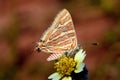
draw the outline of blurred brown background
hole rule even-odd
[[[54,71],[52,62],[47,62],[46,59],[48,56],[48,54],[44,53],[37,54],[37,52],[33,51],[35,47],[35,42],[39,41],[39,39],[42,34],[51,24],[54,19],[54,18],[58,12],[64,8],[68,9],[72,16],[76,31],[77,35],[78,41],[83,47],[86,52],[87,55],[85,61],[89,71],[89,80],[120,80],[120,26],[120,0],[0,0],[0,80],[47,80],[48,75],[49,75]],[[99,46],[92,46],[90,43],[93,42],[99,42]]]

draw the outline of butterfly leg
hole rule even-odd
[[[71,52],[69,52],[68,48],[65,53],[65,54],[67,57],[71,55]]]
[[[69,56],[69,52],[67,50],[65,53],[66,56]]]
[[[79,43],[75,51],[77,51],[78,53],[79,49],[81,49],[82,48],[80,44]]]
[[[77,47],[75,50],[71,51],[69,57],[70,55],[74,55],[82,48],[79,43]],[[69,54],[69,53],[68,52],[68,54]]]

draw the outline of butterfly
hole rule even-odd
[[[77,39],[76,34],[73,23],[71,16],[67,9],[63,9],[63,10],[59,12],[52,24],[43,34],[42,37],[41,36],[39,43],[38,41],[35,49],[39,52],[42,51],[48,53],[50,53],[50,55],[47,59],[47,61],[55,60],[59,58],[63,55],[66,54],[66,55],[70,55],[75,51],[78,49]]]

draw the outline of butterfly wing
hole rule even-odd
[[[61,53],[62,54],[66,52],[67,51],[71,52],[73,50],[77,47],[77,41],[76,34],[72,20],[70,13],[65,9],[63,9],[57,16],[51,26],[51,27],[46,30],[41,38],[42,41],[43,39],[44,43],[45,45],[46,43],[46,51],[44,52],[53,53],[59,53],[57,54]]]

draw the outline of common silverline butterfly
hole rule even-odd
[[[42,38],[41,36],[39,43],[38,41],[35,49],[39,52],[42,51],[48,53],[50,53],[50,55],[47,59],[47,61],[55,60],[59,58],[63,55],[64,55],[64,54],[68,56],[71,55],[80,48],[77,42],[76,32],[75,31],[72,19],[70,13],[69,14],[68,10],[64,9],[62,11],[61,10],[59,14],[58,12],[58,14],[50,27],[43,33]]]

